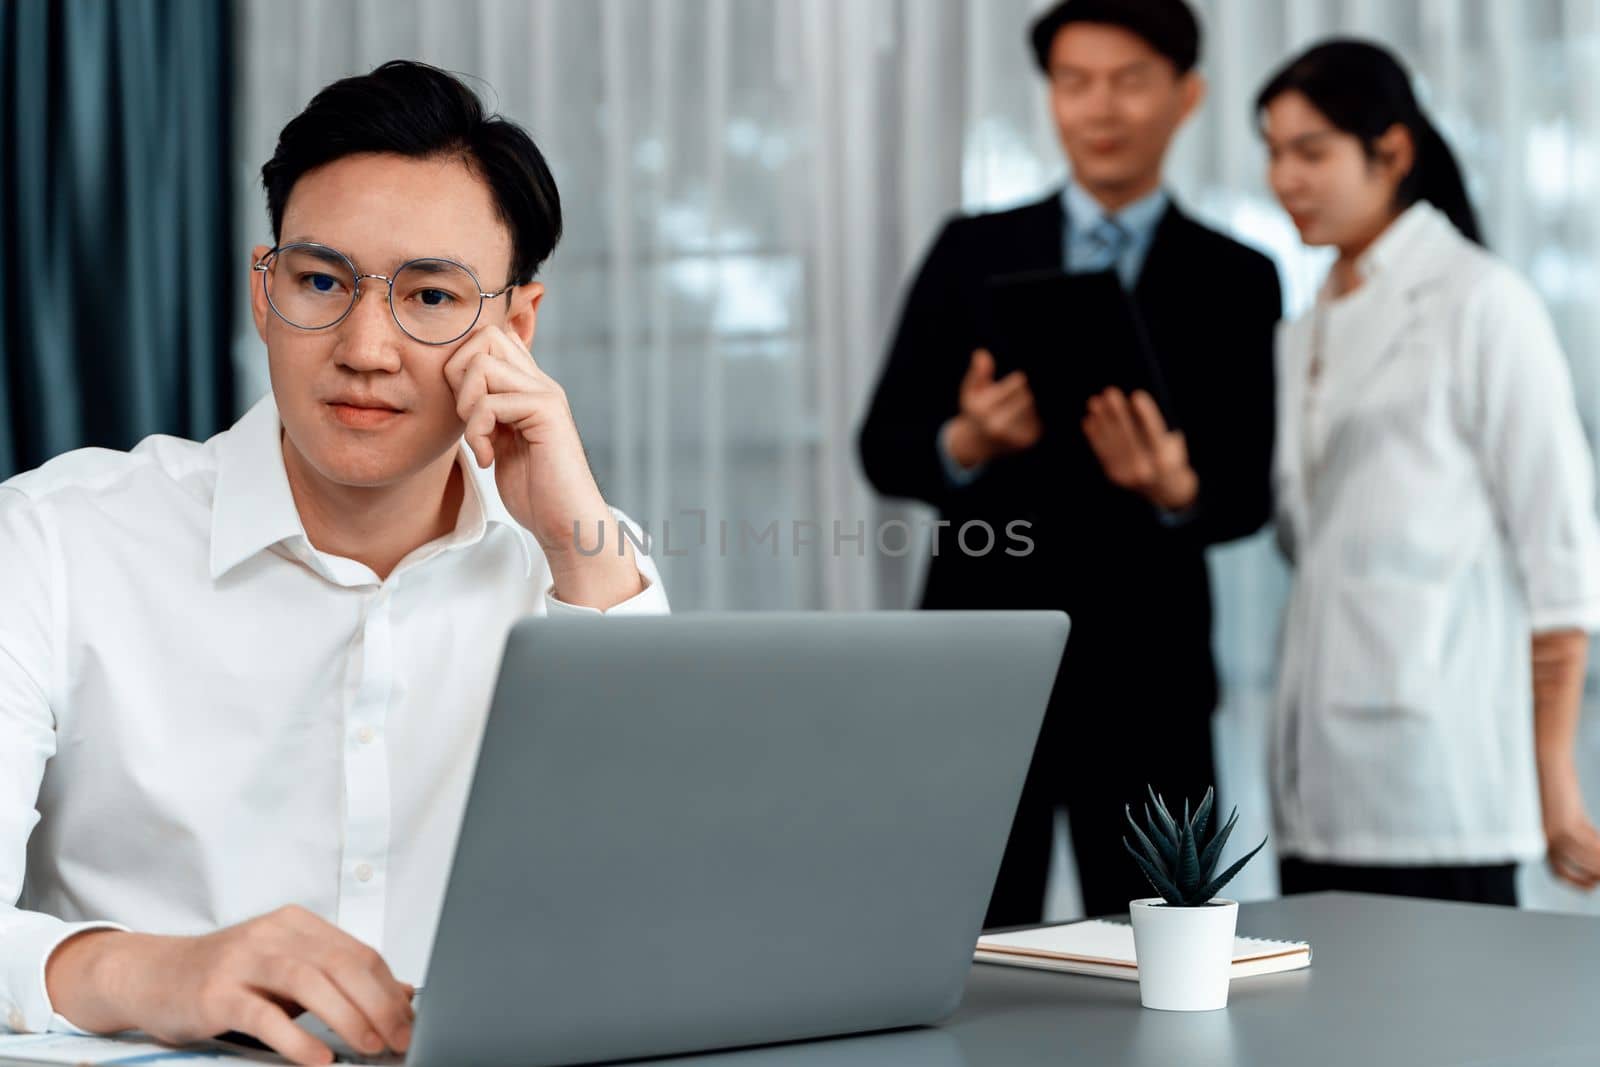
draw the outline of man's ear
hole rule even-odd
[[[541,283],[531,282],[516,287],[507,294],[509,298],[507,328],[531,350],[536,330],[538,308],[546,290]]]
[[[254,266],[270,251],[271,246],[259,245],[252,248],[249,266],[248,281],[252,314],[258,335],[265,344],[265,330],[267,317],[271,312],[266,297],[263,282],[264,275],[254,270]]]
[[[1387,167],[1394,179],[1397,186],[1411,173],[1416,163],[1416,151],[1415,142],[1410,129],[1401,123],[1394,123],[1374,142],[1375,154]]]
[[[1208,89],[1205,79],[1198,71],[1192,69],[1181,76],[1179,89],[1181,96],[1179,124],[1186,122],[1203,103]]]

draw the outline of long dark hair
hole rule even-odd
[[[1397,123],[1409,129],[1415,148],[1415,162],[1396,190],[1397,205],[1403,209],[1422,199],[1440,210],[1467,239],[1484,244],[1456,157],[1416,99],[1408,73],[1395,56],[1378,44],[1356,39],[1332,39],[1314,46],[1274,73],[1258,94],[1254,105],[1257,117],[1284,92],[1299,91],[1335,127],[1358,138],[1370,158],[1376,155],[1376,140]]]

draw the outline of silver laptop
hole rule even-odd
[[[407,1063],[422,1067],[540,1067],[728,1048],[935,1023],[955,1010],[1069,628],[1057,612],[920,613],[756,614],[523,621],[511,631],[478,760]]]

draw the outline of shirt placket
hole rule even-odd
[[[381,951],[384,927],[390,838],[390,788],[386,733],[388,708],[394,688],[394,662],[392,628],[392,587],[384,584],[368,601],[363,620],[360,655],[361,677],[347,708],[344,739],[345,817],[340,875],[338,925],[352,936]]]

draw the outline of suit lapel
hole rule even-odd
[[[1060,195],[1054,194],[1033,206],[1024,217],[1024,223],[1016,239],[1019,271],[1062,269],[1063,263],[1062,252],[1065,214]]]
[[[1188,228],[1193,224],[1171,200],[1157,225],[1132,294],[1147,324],[1153,324],[1161,307],[1177,289],[1174,285],[1174,271],[1181,268],[1187,259],[1184,247],[1188,242]],[[1190,260],[1186,269],[1193,270],[1196,265]]]

